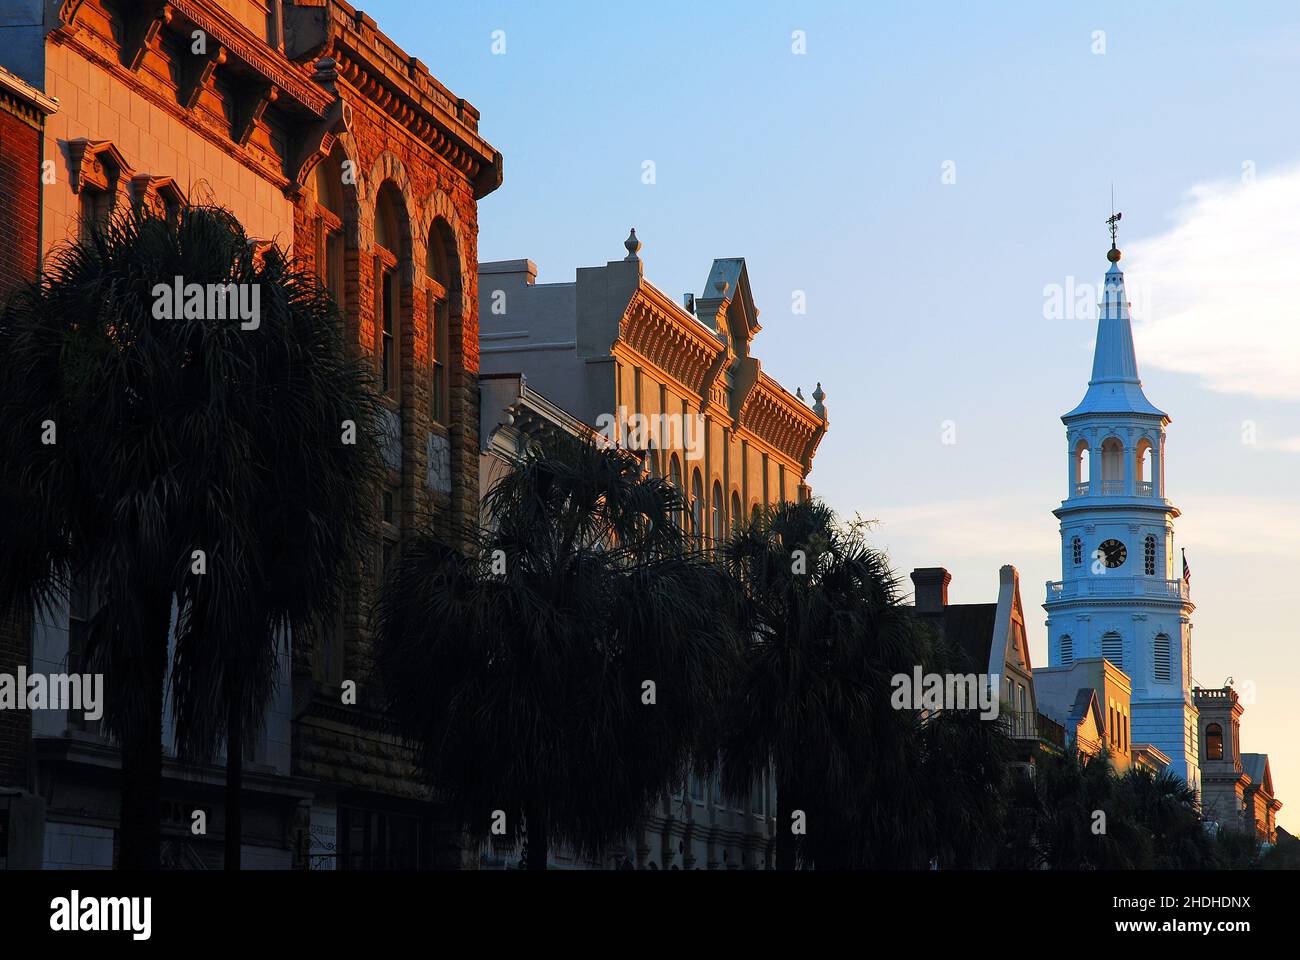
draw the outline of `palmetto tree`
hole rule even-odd
[[[42,283],[22,292],[4,313],[0,336],[8,345],[0,364],[0,444],[13,453],[0,466],[6,525],[0,548],[0,602],[50,606],[80,577],[103,603],[88,625],[88,668],[106,674],[105,727],[123,747],[121,866],[154,869],[159,863],[163,688],[170,634],[175,640],[173,686],[179,748],[188,756],[204,756],[229,734],[227,845],[238,857],[240,746],[256,731],[270,693],[278,634],[305,626],[336,599],[365,539],[375,461],[375,395],[364,367],[344,350],[334,309],[313,279],[291,270],[279,256],[257,257],[235,219],[221,208],[185,207],[172,217],[121,216],[53,256]],[[259,293],[253,318],[161,302],[181,284],[230,284]],[[355,424],[355,443],[344,442],[344,420]]]
[[[777,800],[777,867],[789,870],[797,861],[822,867],[924,865],[933,856],[935,813],[926,809],[927,792],[940,787],[923,782],[923,729],[916,714],[891,707],[891,677],[930,660],[928,637],[899,596],[898,583],[884,555],[866,546],[861,525],[841,525],[826,504],[813,500],[776,507],[737,529],[722,550],[723,562],[744,593],[742,628],[747,648],[728,696],[719,742],[724,791],[742,797],[769,763],[774,771]],[[807,832],[792,833],[799,822]]]
[[[559,843],[588,856],[627,836],[652,802],[684,778],[702,732],[711,722],[736,649],[731,586],[720,570],[689,552],[679,495],[670,484],[645,474],[635,457],[559,435],[522,459],[488,494],[483,507],[491,522],[468,549],[424,533],[407,542],[383,589],[378,610],[376,666],[393,716],[431,780],[444,790],[453,813],[475,837],[487,835],[496,810],[505,814],[507,831],[527,841],[529,869],[545,869],[548,851]]]

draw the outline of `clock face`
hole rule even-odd
[[[1126,546],[1121,542],[1114,539],[1108,539],[1100,544],[1099,549],[1106,567],[1111,568],[1117,568],[1125,562],[1127,555]]]

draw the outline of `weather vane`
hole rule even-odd
[[[1122,218],[1122,213],[1113,213],[1107,220],[1112,240],[1112,247],[1116,246],[1118,223]]]

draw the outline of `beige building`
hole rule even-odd
[[[1202,778],[1201,802],[1204,818],[1226,829],[1253,831],[1264,843],[1275,843],[1277,835],[1276,817],[1283,803],[1275,798],[1268,754],[1243,753],[1241,749],[1241,719],[1246,709],[1234,688],[1227,686],[1215,689],[1195,688],[1193,692],[1200,723],[1199,737]]]
[[[744,259],[714,260],[701,295],[686,295],[680,305],[646,280],[635,233],[626,241],[627,257],[599,267],[578,268],[576,282],[536,284],[537,268],[529,259],[479,264],[482,464],[479,473],[484,492],[539,431],[559,429],[570,433],[595,432],[646,455],[647,468],[678,486],[688,506],[686,519],[702,547],[725,536],[733,524],[765,505],[808,498],[812,459],[829,423],[819,385],[810,405],[765,374],[750,348],[760,328]],[[623,849],[610,850],[601,864],[579,864],[563,851],[554,852],[553,865],[654,869],[759,869],[772,864],[776,810],[772,778],[766,777],[741,801],[725,799],[716,780],[705,783],[694,778],[658,803]],[[494,850],[483,853],[483,865],[507,865],[513,852]]]
[[[1121,774],[1132,765],[1136,745],[1131,742],[1131,682],[1129,676],[1108,660],[1101,658],[1085,658],[1072,661],[1068,666],[1040,668],[1035,674],[1035,683],[1040,706],[1044,713],[1066,728],[1067,737],[1076,744],[1081,754],[1094,755],[1105,749],[1109,749],[1114,769]]]

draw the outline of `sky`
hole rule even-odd
[[[873,537],[903,577],[917,566],[947,566],[953,602],[993,602],[1002,563],[1018,567],[1034,663],[1047,664],[1043,583],[1061,578],[1056,508],[1066,495],[1066,442],[1060,418],[1086,390],[1113,189],[1145,394],[1169,414],[1166,494],[1182,511],[1175,535],[1192,568],[1194,680],[1211,687],[1232,677],[1246,702],[1242,750],[1269,754],[1284,827],[1300,832],[1300,653],[1295,620],[1300,522],[1300,204],[1300,127],[1293,120],[1300,61],[1300,8],[1293,3],[1086,3],[679,2],[417,3],[375,0],[364,8],[394,40],[482,113],[480,131],[504,156],[504,186],[479,203],[480,259],[534,259],[542,282],[573,281],[575,269],[621,258],[629,227],[636,226],[647,278],[672,296],[702,291],[713,258],[745,256],[762,326],[752,352],[786,388],[823,386],[831,422],[809,480],[840,514],[874,519]]]

